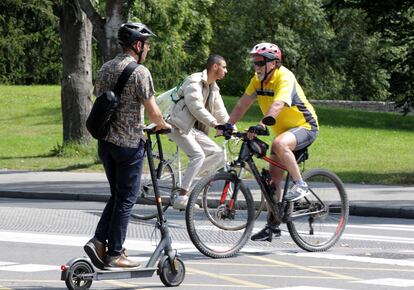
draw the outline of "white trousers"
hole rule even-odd
[[[183,134],[176,130],[175,130],[167,136],[178,145],[181,150],[187,155],[189,162],[183,176],[181,186],[182,189],[189,191],[196,176],[199,174],[206,172],[212,172],[223,166],[224,166],[224,156],[222,148],[212,140],[203,132],[193,128],[187,135]]]

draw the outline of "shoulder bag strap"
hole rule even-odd
[[[133,72],[138,66],[138,65],[134,60],[127,65],[119,77],[113,91],[117,96],[121,97],[122,92],[126,83]]]

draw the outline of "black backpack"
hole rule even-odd
[[[138,65],[134,60],[128,64],[119,77],[115,86],[112,91],[107,91],[98,96],[93,105],[90,113],[87,119],[86,123],[86,127],[90,134],[96,139],[103,139],[108,133],[109,127],[113,114],[118,106],[119,104],[122,92],[125,85],[133,71],[135,70]]]

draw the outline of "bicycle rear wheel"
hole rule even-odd
[[[228,172],[219,172],[217,174],[203,178],[197,184],[191,194],[188,203],[186,213],[186,218],[187,230],[191,240],[198,250],[205,255],[214,258],[221,258],[230,257],[236,254],[246,243],[251,233],[254,223],[254,218],[255,212],[253,199],[249,190],[240,179],[239,181],[236,176]],[[240,187],[234,200],[228,190],[230,187],[235,188],[235,181],[240,182]],[[195,208],[196,204],[200,205],[200,208]]]
[[[141,177],[141,181],[140,192],[136,204],[134,205],[131,217],[138,219],[145,220],[154,219],[157,215],[157,209],[155,199],[155,195],[150,173],[148,162],[148,160],[145,155],[143,166],[143,169]],[[160,161],[159,157],[154,155],[153,157],[154,161],[155,169],[161,171],[158,180],[158,186],[163,206],[162,207],[163,211],[166,211],[168,207],[172,204],[175,194],[176,184],[174,172],[170,164],[166,163],[162,163],[160,169],[158,169],[160,165]]]
[[[311,194],[297,201],[291,203],[291,214],[287,223],[288,230],[292,238],[298,246],[307,251],[324,251],[332,247],[340,238],[346,226],[349,214],[349,202],[342,182],[336,174],[323,169],[313,169],[303,174],[303,178],[309,187]]]

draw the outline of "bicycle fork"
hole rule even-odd
[[[228,212],[228,217],[230,218],[234,218],[234,214],[236,209],[235,206],[237,203],[237,195],[240,188],[241,182],[240,178],[236,175],[234,175],[234,180],[230,181],[226,180],[221,193],[220,200],[220,206],[225,206]],[[227,201],[228,194],[231,194],[230,199],[228,204],[226,204],[226,199]],[[234,184],[234,188],[232,191],[231,186],[232,181]]]

